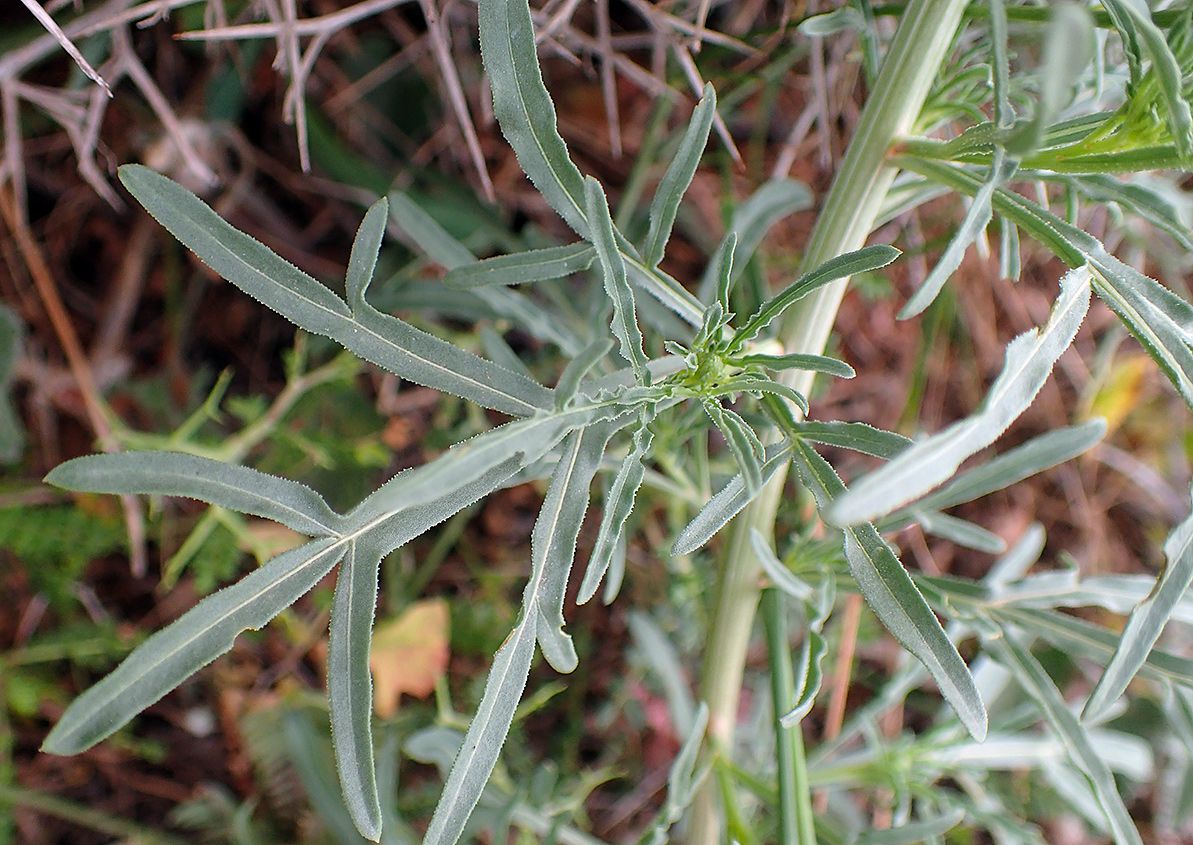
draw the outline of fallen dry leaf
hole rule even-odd
[[[374,709],[379,718],[389,718],[396,713],[401,695],[407,693],[423,699],[433,692],[437,681],[446,671],[449,655],[449,617],[447,601],[440,599],[428,599],[413,603],[399,617],[377,625],[374,631],[370,661],[374,685]]]

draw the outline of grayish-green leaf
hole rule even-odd
[[[345,552],[345,545],[335,538],[319,538],[276,557],[240,581],[209,596],[169,626],[154,634],[131,653],[118,667],[76,699],[48,735],[42,747],[49,754],[76,754],[106,738],[195,672],[231,648],[235,637],[244,630],[261,628],[310,589],[335,566]]]
[[[331,291],[219,217],[209,206],[185,188],[146,168],[130,164],[120,169],[121,180],[137,200],[170,232],[220,275],[303,329],[332,338],[357,355],[414,382],[449,392],[512,415],[525,416],[550,406],[551,392],[534,382],[510,372],[390,316],[378,313],[364,302],[362,289],[355,314]]]
[[[702,546],[750,502],[753,497],[748,494],[743,477],[739,474],[714,495],[676,539],[671,553],[675,555],[689,554]],[[786,443],[769,445],[765,453],[766,459],[761,466],[762,484],[766,484],[773,475],[791,459],[791,445]]]
[[[811,292],[835,280],[887,266],[901,254],[899,250],[886,245],[874,245],[833,258],[798,279],[766,303],[740,327],[733,337],[731,349],[740,349],[764,329],[788,307]]]
[[[551,247],[498,256],[453,267],[444,278],[444,283],[451,288],[466,289],[497,285],[518,285],[561,278],[586,269],[592,264],[596,254],[591,244],[586,241],[563,246]]]
[[[612,341],[607,338],[599,338],[583,350],[567,364],[555,387],[556,407],[562,409],[575,397],[581,381],[612,349]]]
[[[480,40],[483,62],[492,89],[494,112],[503,133],[513,149],[523,170],[545,198],[571,228],[584,238],[589,236],[585,207],[583,176],[569,157],[566,145],[558,133],[554,106],[543,82],[536,52],[535,36],[528,3],[524,0],[481,0],[478,7]]]
[[[821,663],[828,650],[827,642],[816,630],[808,629],[800,646],[793,672],[797,684],[795,700],[791,710],[780,718],[780,724],[785,728],[795,728],[811,710],[823,681]]]
[[[46,476],[45,482],[68,489],[97,493],[166,495],[192,498],[240,512],[274,520],[301,533],[313,536],[330,536],[338,533],[343,518],[330,509],[318,493],[295,481],[189,454],[170,452],[126,452],[84,456],[59,465]]]
[[[815,600],[816,592],[812,587],[796,576],[779,560],[771,546],[756,528],[750,528],[751,548],[773,586],[782,592],[800,601],[810,603]]]
[[[1084,267],[1068,273],[1062,281],[1061,292],[1048,323],[1040,330],[1032,330],[1019,336],[1008,346],[1004,368],[977,410],[973,415],[910,447],[888,464],[854,483],[851,489],[833,504],[827,516],[834,524],[851,525],[867,522],[884,515],[930,491],[951,477],[966,458],[992,443],[1030,404],[1048,377],[1056,361],[1071,343],[1085,316],[1090,300],[1090,271]]]
[[[424,845],[452,845],[457,842],[490,777],[512,723],[519,699],[524,691],[534,653],[536,638],[536,615],[525,616],[496,653],[481,702],[465,736],[423,840]]]
[[[627,628],[637,653],[648,669],[650,677],[658,683],[667,702],[673,727],[678,734],[684,734],[691,730],[696,721],[697,707],[692,695],[690,678],[679,653],[669,637],[649,614],[639,611],[630,611],[626,620]]]
[[[338,573],[331,617],[327,664],[327,678],[331,728],[336,761],[345,803],[356,827],[368,840],[380,841],[382,818],[376,780],[371,723],[373,700],[369,659],[381,553],[366,541],[352,541]]]
[[[903,645],[922,662],[937,683],[945,699],[953,708],[971,734],[979,740],[985,736],[987,728],[986,712],[972,675],[914,583],[891,549],[870,524],[845,528],[845,551],[850,570],[862,594],[880,620]],[[829,464],[806,444],[796,442],[793,460],[802,480],[815,496],[821,513],[828,511],[845,492],[845,488]]]
[[[989,554],[1002,554],[1006,549],[1006,543],[1001,537],[969,521],[935,511],[925,510],[916,510],[915,518],[925,533],[949,540],[963,547]]]
[[[914,442],[903,435],[875,428],[863,423],[832,421],[825,422],[815,421],[799,421],[794,432],[801,438],[826,445],[849,449],[866,454],[888,459],[893,458]]]
[[[854,841],[853,845],[916,845],[944,835],[962,822],[965,816],[965,809],[957,807],[937,817],[908,823],[888,829],[867,831],[859,835]]]
[[[676,152],[666,170],[653,199],[649,215],[649,229],[643,251],[643,262],[648,267],[654,268],[662,259],[682,197],[690,184],[705,148],[716,109],[716,98],[715,91],[710,83],[705,85],[703,95],[693,112],[691,120]]]
[[[709,712],[706,704],[701,701],[691,728],[669,771],[667,796],[648,838],[644,838],[645,845],[666,845],[670,827],[678,822],[691,802],[702,779],[697,776],[695,768],[708,724]]]
[[[813,196],[805,184],[792,180],[770,180],[734,210],[728,230],[735,234],[732,268],[729,278],[734,281],[740,276],[769,229],[780,220],[796,212],[811,207]],[[703,302],[711,301],[719,285],[718,269],[721,265],[721,255],[714,255],[700,283],[698,299]],[[728,241],[722,241],[721,249],[728,247]]]
[[[1018,681],[1035,701],[1051,726],[1065,745],[1071,760],[1083,773],[1092,787],[1118,845],[1142,845],[1142,841],[1115,784],[1113,776],[1105,762],[1094,747],[1085,729],[1069,708],[1059,690],[1040,664],[1018,641],[1010,632],[1004,631],[1004,636],[987,641],[991,649],[1012,671]]]
[[[727,362],[743,366],[755,365],[774,370],[796,369],[826,374],[841,378],[853,378],[856,374],[853,368],[841,360],[821,355],[798,353],[776,355],[755,353],[729,358]]]
[[[571,434],[565,444],[565,450],[554,472],[532,533],[532,573],[523,598],[524,612],[537,616],[537,636],[545,657],[558,672],[569,673],[575,669],[578,660],[571,638],[564,630],[563,605],[568,579],[574,559],[578,534],[589,503],[591,481],[600,464],[604,449],[614,430],[610,424],[599,424]]]
[[[641,486],[645,473],[644,460],[649,452],[653,434],[643,425],[635,432],[633,448],[621,464],[607,498],[596,541],[578,594],[577,603],[584,604],[592,598],[613,561],[624,538],[625,526],[633,507],[637,492]]]
[[[372,281],[376,266],[380,248],[383,242],[389,218],[389,204],[387,198],[383,197],[370,207],[363,219],[353,243],[346,275],[347,300],[350,304],[362,301],[366,290]]]
[[[732,410],[724,408],[716,401],[706,400],[703,406],[716,427],[720,430],[735,459],[738,466],[741,470],[747,495],[753,498],[760,491],[762,483],[762,470],[761,463],[764,455],[762,445],[758,437],[743,419]]]
[[[731,230],[725,236],[717,251],[716,256],[718,260],[715,270],[717,283],[715,304],[720,306],[723,314],[729,314],[730,300],[735,281],[732,273],[736,252],[737,233]]]
[[[1017,160],[1006,160],[1002,148],[996,148],[987,179],[974,197],[966,214],[944,251],[926,278],[898,314],[898,319],[905,320],[919,314],[935,300],[947,280],[960,265],[966,250],[984,231],[992,216],[992,199],[994,192],[1012,176],[1017,166]]]
[[[1082,713],[1083,721],[1098,721],[1118,699],[1138,672],[1185,592],[1193,581],[1193,515],[1175,528],[1166,541],[1164,548],[1167,564],[1151,593],[1130,615],[1114,655],[1088,699]]]
[[[642,347],[643,339],[637,320],[633,293],[629,283],[622,254],[618,246],[604,191],[595,179],[587,177],[584,196],[594,245],[601,268],[606,293],[613,304],[612,332],[619,342],[621,355],[630,363],[640,384],[650,384],[650,379],[646,358]]]

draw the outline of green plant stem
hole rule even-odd
[[[869,235],[896,171],[886,163],[891,144],[910,132],[946,56],[968,0],[910,0],[822,210],[803,258],[801,271],[812,269],[830,258],[861,247]],[[710,711],[710,750],[715,755],[731,750],[746,656],[759,596],[760,572],[749,541],[752,528],[772,536],[775,516],[786,476],[777,472],[759,496],[735,519],[720,570],[700,692]],[[848,281],[844,278],[813,293],[790,310],[779,334],[788,353],[823,353]],[[693,806],[689,840],[692,845],[719,845],[722,837],[714,790],[706,786],[698,793]],[[792,371],[791,386],[808,396],[811,387],[812,373]]]
[[[797,725],[790,727],[783,726],[781,720],[794,706],[794,678],[790,655],[790,645],[786,612],[779,590],[771,588],[763,591],[760,603],[766,634],[776,737],[780,826],[779,845],[816,845],[814,822],[801,727]]]

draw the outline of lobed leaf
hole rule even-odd
[[[1115,653],[1088,699],[1082,712],[1083,721],[1098,721],[1118,699],[1138,672],[1188,588],[1193,582],[1193,515],[1175,528],[1166,540],[1164,548],[1167,564],[1149,596],[1133,610],[1123,631]]]
[[[346,545],[337,538],[320,538],[283,553],[234,584],[207,597],[172,624],[149,637],[114,670],[80,696],[68,708],[43,743],[42,750],[53,754],[77,754],[106,738],[205,665],[230,649],[237,634],[248,629],[260,629],[322,579],[344,555]]]
[[[129,165],[120,168],[120,178],[130,192],[165,228],[221,276],[305,330],[332,338],[355,354],[411,381],[458,395],[482,405],[521,417],[550,406],[550,391],[535,382],[508,371],[392,317],[378,313],[364,302],[361,288],[354,316],[346,304],[328,289],[219,217],[209,206],[185,188],[143,166]]]
[[[331,729],[337,767],[345,804],[356,827],[368,840],[379,841],[382,828],[382,814],[376,781],[371,724],[373,700],[369,660],[382,550],[366,540],[350,542],[338,575],[332,608],[327,663],[327,679]]]
[[[887,514],[935,488],[952,476],[966,458],[992,443],[1029,406],[1049,375],[1057,359],[1071,343],[1085,316],[1090,300],[1090,271],[1080,267],[1066,275],[1061,284],[1061,292],[1048,323],[1041,330],[1032,330],[1019,336],[1008,346],[1004,368],[973,415],[910,447],[889,463],[859,480],[833,504],[827,515],[832,523],[844,525],[857,525]]]
[[[344,518],[331,510],[319,494],[303,484],[255,470],[189,454],[172,452],[124,452],[84,456],[59,465],[44,478],[46,482],[67,489],[97,493],[166,495],[191,498],[239,512],[273,520],[308,536],[332,536],[339,533]]]
[[[861,592],[879,619],[904,646],[922,662],[939,687],[942,694],[974,738],[980,740],[986,735],[987,715],[975,682],[967,667],[914,583],[893,552],[872,525],[845,527],[845,552],[850,570]],[[821,456],[805,444],[796,442],[793,459],[802,481],[814,495],[821,513],[828,512],[846,491],[833,469]]]
[[[681,140],[679,147],[667,168],[653,198],[649,213],[649,228],[642,253],[644,265],[651,268],[657,266],[662,259],[682,197],[688,188],[705,149],[716,110],[716,93],[710,82],[704,86],[703,96],[693,112],[691,120]]]

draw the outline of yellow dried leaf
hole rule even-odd
[[[1105,417],[1109,431],[1113,432],[1121,426],[1128,414],[1141,404],[1149,387],[1147,379],[1153,368],[1150,358],[1143,354],[1133,354],[1115,361],[1091,402],[1088,417]]]
[[[440,599],[429,599],[413,603],[397,618],[378,624],[374,630],[370,660],[374,686],[374,709],[379,718],[389,718],[396,713],[401,695],[406,692],[421,699],[429,696],[446,670],[449,656],[449,617],[447,601]]]

